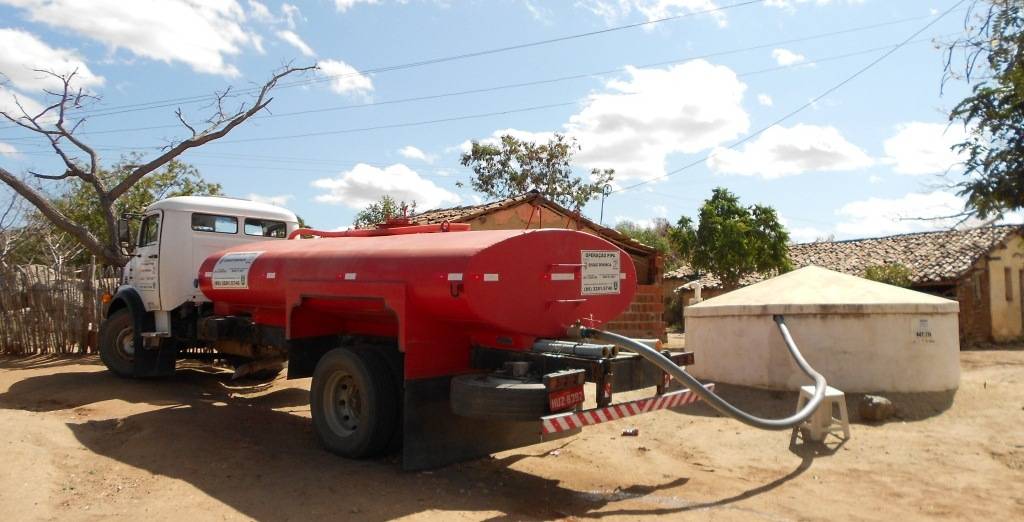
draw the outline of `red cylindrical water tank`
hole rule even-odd
[[[255,318],[274,310],[283,311],[289,286],[296,283],[329,282],[324,291],[345,293],[345,285],[337,282],[405,284],[406,314],[416,314],[417,319],[470,325],[474,329],[542,337],[559,337],[579,318],[592,325],[607,322],[625,311],[635,293],[636,275],[631,257],[601,237],[568,229],[479,231],[296,240],[266,241],[233,247],[207,258],[200,268],[199,281],[202,292],[217,305],[253,312]]]

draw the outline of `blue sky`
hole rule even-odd
[[[542,141],[555,131],[578,139],[580,175],[595,167],[617,169],[616,191],[605,202],[604,223],[692,215],[715,186],[727,186],[747,202],[774,205],[798,242],[831,235],[841,238],[883,235],[939,227],[945,222],[906,220],[955,213],[963,204],[945,185],[957,178],[956,157],[947,147],[963,134],[958,127],[947,128],[945,114],[968,90],[956,81],[941,89],[944,55],[932,42],[953,40],[963,27],[963,5],[873,68],[805,110],[732,150],[727,147],[817,97],[932,21],[957,1],[805,0],[619,0],[539,1],[324,0],[311,2],[166,0],[77,2],[70,0],[0,0],[0,71],[9,79],[0,90],[0,110],[13,110],[14,96],[26,106],[45,103],[48,82],[32,69],[79,70],[80,85],[103,99],[87,108],[80,136],[101,150],[106,164],[135,149],[149,155],[184,132],[173,112],[178,105],[189,119],[200,122],[210,113],[205,100],[176,103],[177,99],[207,95],[231,85],[242,89],[260,84],[282,63],[320,64],[322,70],[275,92],[271,117],[254,118],[222,140],[183,155],[230,195],[283,203],[317,227],[332,229],[349,225],[356,210],[385,192],[418,203],[419,209],[479,202],[471,190],[455,186],[470,174],[457,160],[469,139],[492,139],[503,132]],[[12,172],[59,171],[59,165],[40,139],[0,123],[0,164]],[[593,32],[649,21],[654,23],[511,50],[367,74],[358,72]],[[583,212],[596,219],[601,206],[593,202]]]

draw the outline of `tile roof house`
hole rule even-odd
[[[570,228],[600,236],[622,249],[633,259],[639,283],[637,293],[629,309],[618,318],[606,325],[608,329],[624,335],[639,338],[665,338],[664,307],[662,293],[663,258],[657,250],[634,240],[612,228],[604,226],[591,220],[579,213],[568,209],[535,191],[521,195],[483,204],[430,210],[411,216],[412,222],[417,224],[452,223],[470,223],[474,230],[549,228]]]
[[[818,242],[790,245],[790,256],[794,267],[816,265],[840,272],[863,277],[868,267],[896,262],[909,268],[912,289],[959,300],[961,309],[960,320],[961,336],[968,340],[1003,341],[1024,336],[1024,309],[1021,305],[1021,294],[1024,289],[1024,228],[1019,225],[998,225],[970,229],[916,233],[854,240]],[[712,275],[700,274],[685,266],[665,274],[666,287],[672,292],[686,282],[697,280],[712,294],[722,292],[720,281]],[[750,284],[771,276],[757,274],[745,278],[741,285]]]

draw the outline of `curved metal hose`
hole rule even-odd
[[[783,430],[795,427],[809,418],[818,407],[824,397],[827,385],[825,378],[810,366],[799,351],[786,326],[783,316],[777,315],[773,318],[793,358],[802,371],[814,380],[816,390],[810,401],[799,411],[792,416],[780,419],[766,419],[754,416],[739,409],[704,387],[702,383],[655,349],[624,336],[600,330],[582,327],[574,327],[570,329],[570,335],[575,334],[582,338],[593,339],[616,345],[623,349],[635,352],[688,386],[711,406],[720,412],[753,427],[771,430]]]

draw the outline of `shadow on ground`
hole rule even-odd
[[[510,467],[522,459],[547,457],[549,453],[528,449],[501,459],[482,459],[429,472],[413,473],[401,471],[397,456],[365,461],[344,460],[326,453],[316,444],[308,415],[308,395],[304,389],[280,388],[268,393],[266,385],[243,386],[229,380],[230,373],[211,367],[196,366],[180,370],[172,379],[142,381],[119,379],[106,372],[86,371],[33,376],[14,383],[6,393],[0,394],[0,408],[44,412],[74,409],[113,399],[156,406],[154,410],[118,418],[66,424],[80,443],[93,452],[154,474],[185,481],[213,498],[256,520],[277,520],[355,514],[362,520],[384,520],[430,510],[497,511],[505,514],[497,519],[662,515],[727,505],[765,493],[802,474],[812,463],[814,455],[804,454],[796,470],[771,482],[725,498],[698,504],[675,498],[673,504],[650,509],[604,510],[607,506],[685,485],[689,479],[683,476],[659,484],[636,484],[606,495],[563,488],[558,481],[521,472]],[[278,411],[283,408],[295,408],[296,412]]]
[[[82,365],[100,365],[101,363],[97,355],[44,354],[35,354],[31,355],[4,355],[0,356],[0,369],[7,369],[11,370],[22,369],[51,368],[63,366]]]
[[[775,391],[721,383],[715,383],[715,393],[740,409],[764,418],[781,418],[795,414],[798,392]],[[942,392],[916,393],[882,393],[878,394],[891,400],[896,407],[896,413],[891,420],[898,421],[921,421],[941,414],[953,406],[956,390]],[[846,398],[850,421],[854,423],[876,424],[872,422],[862,419],[858,411],[858,406],[865,394],[847,393]],[[679,411],[688,415],[715,416],[719,417],[724,416],[702,401]]]

